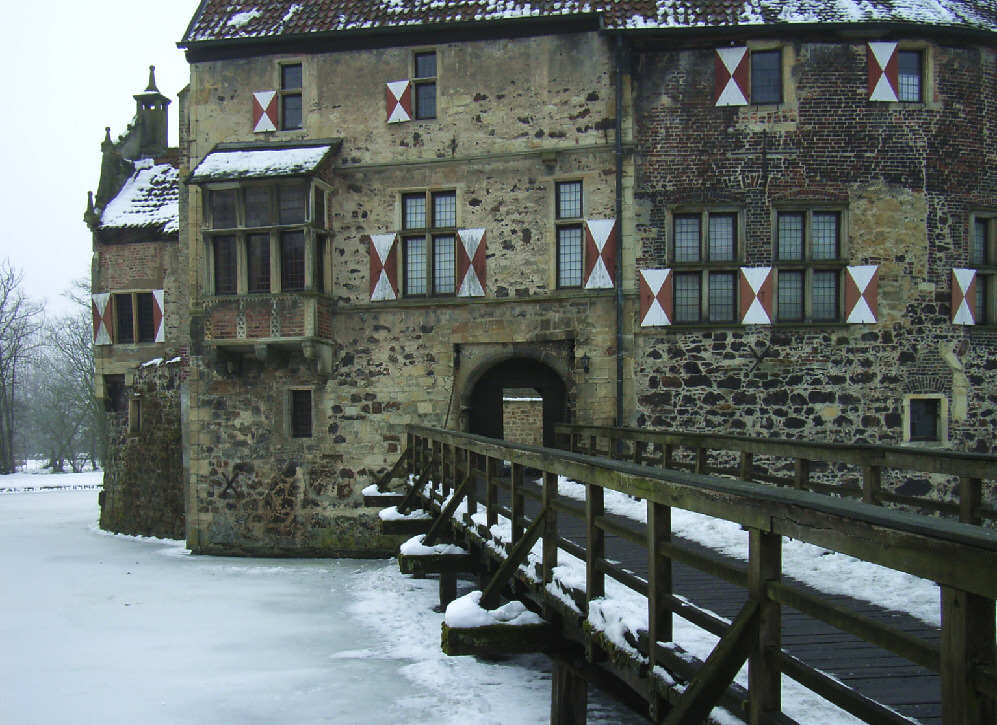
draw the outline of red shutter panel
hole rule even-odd
[[[586,289],[613,289],[615,282],[616,226],[615,219],[598,220],[592,219],[585,222],[585,274],[582,286]]]
[[[645,269],[640,271],[640,315],[642,327],[670,325],[673,317],[673,283],[670,269]]]
[[[458,231],[457,252],[457,297],[481,297],[485,295],[486,275],[486,229],[472,229]]]
[[[742,324],[771,324],[772,320],[774,293],[772,267],[743,267],[740,271],[739,298]]]
[[[845,284],[845,306],[844,313],[846,322],[853,324],[874,323],[878,321],[878,266],[874,265],[864,265],[846,267]]]
[[[716,106],[734,106],[749,105],[749,71],[750,55],[746,47],[728,47],[717,49],[715,55],[715,78],[714,101]]]
[[[896,102],[898,98],[897,90],[899,77],[898,70],[897,43],[893,42],[869,42],[867,50],[869,101]]]
[[[370,273],[370,301],[389,300],[398,299],[397,247],[397,234],[388,234],[367,236],[363,238],[369,243]]]
[[[386,89],[386,103],[387,123],[393,123],[410,121],[412,117],[412,94],[410,81],[405,81],[388,82]]]
[[[110,297],[109,293],[92,294],[93,341],[93,345],[105,345],[112,344],[112,340],[110,332],[112,328]]]
[[[261,91],[253,93],[253,105],[252,124],[254,133],[273,131],[277,129],[278,113],[277,91]]]
[[[152,290],[153,298],[153,318],[155,333],[155,342],[165,342],[164,309],[164,290]]]
[[[977,291],[976,286],[977,282],[975,269],[953,268],[952,273],[952,323],[959,325],[975,325],[977,322],[975,318],[976,300]]]

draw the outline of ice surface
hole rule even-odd
[[[378,725],[540,725],[549,722],[550,666],[543,656],[511,657],[488,662],[444,655],[439,647],[443,615],[432,610],[438,602],[438,582],[400,575],[396,561],[284,560],[192,557],[180,542],[109,535],[96,528],[98,474],[0,476],[0,490],[27,491],[0,496],[0,722],[22,725],[88,725],[204,723],[215,725],[295,725],[323,723]],[[589,722],[598,725],[642,722],[595,692],[590,694]],[[40,493],[47,484],[68,488]],[[73,486],[91,486],[91,490],[68,490]]]

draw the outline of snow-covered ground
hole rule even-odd
[[[550,681],[545,657],[524,657],[491,661],[447,657],[439,650],[442,614],[432,611],[438,600],[437,582],[401,576],[395,561],[276,560],[193,557],[180,542],[109,535],[97,529],[99,473],[54,476],[22,474],[0,477],[0,721],[4,725],[74,725],[208,723],[215,725],[310,725],[316,723],[510,725],[548,722]],[[592,694],[589,723],[639,722],[630,714]]]

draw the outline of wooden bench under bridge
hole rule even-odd
[[[441,604],[453,599],[458,572],[477,573],[483,609],[495,609],[504,598],[515,598],[543,616],[544,624],[525,637],[500,626],[479,631],[443,628],[443,648],[450,654],[544,651],[553,662],[551,723],[584,723],[588,683],[600,688],[655,723],[707,723],[716,705],[748,723],[810,724],[785,712],[784,677],[867,723],[940,723],[944,725],[992,725],[997,719],[997,643],[994,620],[997,591],[997,535],[992,529],[815,493],[551,449],[532,448],[445,430],[411,427],[405,453],[388,476],[407,480],[394,511],[428,511],[426,519],[389,517],[383,523],[386,533],[424,533],[423,546],[452,540],[467,553],[399,558],[404,572],[441,575]],[[908,616],[823,593],[783,575],[783,542],[796,540],[938,584],[941,626],[918,623]],[[748,558],[741,562],[690,543],[674,533],[671,522],[680,509],[743,529]],[[716,645],[695,657],[696,642],[682,642],[690,624],[718,638]],[[624,600],[644,613],[642,621],[612,618]],[[619,501],[642,501],[642,516],[613,511]],[[747,681],[734,678],[747,665]]]

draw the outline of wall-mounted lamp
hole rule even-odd
[[[590,358],[587,354],[583,354],[579,360],[581,364],[582,370],[585,374],[589,374],[590,364]]]

